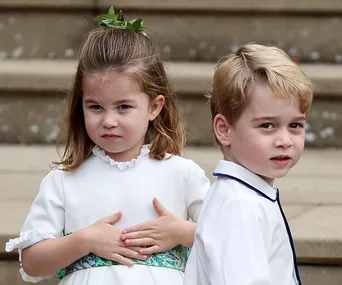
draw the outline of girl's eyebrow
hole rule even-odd
[[[122,99],[124,100],[120,100],[113,102],[113,105],[119,105],[123,104],[132,103],[134,102],[134,100],[128,99]],[[95,100],[96,99],[90,98],[86,98],[84,101],[85,104],[100,104],[100,102]]]
[[[122,100],[119,100],[114,102],[115,105],[125,104],[134,102],[134,100],[126,99]]]
[[[89,104],[99,104],[99,102],[93,99],[89,98],[85,99],[84,103]]]

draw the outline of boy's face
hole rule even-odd
[[[260,176],[272,185],[274,179],[285,176],[290,169],[297,163],[304,149],[306,116],[300,112],[299,106],[299,102],[290,103],[288,100],[274,96],[268,85],[257,85],[254,89],[251,95],[251,101],[235,125],[230,127],[228,133],[230,144],[225,150],[227,151],[227,159],[235,162],[245,167]]]

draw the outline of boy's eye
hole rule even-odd
[[[262,128],[269,129],[274,128],[274,125],[271,123],[265,123],[260,126]]]
[[[89,108],[91,109],[98,110],[102,109],[102,106],[101,106],[97,104],[93,104],[95,105],[90,105]]]
[[[118,106],[118,109],[121,110],[125,110],[130,108],[132,107],[126,104],[122,104]]]
[[[300,123],[293,123],[289,126],[292,128],[299,129],[304,127],[304,125]]]

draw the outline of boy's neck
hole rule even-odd
[[[264,177],[252,171],[246,167],[242,164],[237,161],[230,155],[228,154],[230,153],[223,148],[222,148],[224,159],[224,160],[229,161],[245,168],[261,178],[266,181],[269,185],[273,187],[274,185],[274,180],[276,179],[272,179],[270,178]]]

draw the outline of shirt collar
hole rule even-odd
[[[215,176],[228,177],[237,181],[246,186],[252,190],[260,194],[266,198],[274,202],[277,200],[278,191],[267,183],[267,182],[257,175],[249,170],[233,162],[224,160],[219,160],[215,170],[213,174]]]

